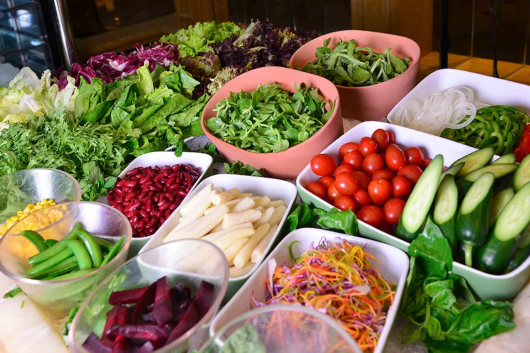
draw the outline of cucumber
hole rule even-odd
[[[512,164],[516,163],[516,156],[512,153],[505,155],[498,158],[498,159],[491,163],[492,164]]]
[[[500,241],[506,241],[514,238],[521,234],[530,223],[530,183],[527,183],[520,189],[506,205],[499,216],[494,227],[494,234]]]
[[[467,175],[466,177],[458,181],[459,192],[463,195],[467,192],[473,183],[484,174],[489,172],[494,174],[495,179],[499,179],[509,174],[517,169],[517,164],[492,164],[476,170]]]
[[[455,253],[457,242],[455,231],[455,220],[458,208],[458,189],[453,175],[447,174],[443,179],[438,189],[434,203],[433,220],[439,227],[443,234],[447,239],[451,247],[453,255]]]
[[[443,155],[437,155],[425,170],[417,182],[406,204],[399,221],[396,231],[396,236],[407,241],[412,241],[417,237],[423,225],[431,207],[435,197],[443,167]]]
[[[504,273],[509,273],[514,270],[518,268],[530,255],[530,245],[527,246],[522,248],[520,247],[516,250],[513,256],[505,270]]]
[[[455,255],[454,256],[454,261],[459,262],[457,263],[465,264],[465,254],[466,244],[462,243],[459,242],[457,246]],[[476,264],[476,258],[477,252],[479,248],[475,247],[473,247],[472,252],[472,262]]]
[[[484,245],[478,250],[477,258],[479,265],[479,270],[492,274],[502,274],[512,259],[517,249],[521,239],[521,236],[505,241],[500,241],[493,233]]]
[[[453,165],[446,169],[442,174],[440,179],[440,183],[441,183],[446,175],[451,175],[455,177],[460,171],[463,167],[465,163],[463,162]]]
[[[492,158],[494,154],[494,148],[491,146],[489,146],[476,151],[461,158],[454,162],[453,167],[462,162],[466,163],[457,175],[457,177],[463,177],[477,169],[481,168],[489,163]]]
[[[495,178],[493,174],[488,172],[482,175],[470,188],[463,200],[457,216],[455,231],[458,239],[466,245],[465,255],[465,261],[467,266],[472,267],[472,251],[475,246],[480,247],[485,243],[488,237],[489,223],[493,189],[493,185]]]
[[[530,181],[530,154],[529,154],[522,160],[517,169],[514,176],[514,188],[517,193],[524,185]]]
[[[491,228],[500,214],[506,205],[513,197],[515,193],[513,188],[508,188],[501,191],[493,196],[492,207],[490,213],[490,220],[489,224]]]
[[[519,248],[524,248],[530,245],[530,225],[528,225],[525,229],[522,235],[521,244],[520,242]]]

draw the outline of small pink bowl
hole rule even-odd
[[[398,76],[388,81],[370,86],[360,87],[348,87],[337,85],[342,104],[342,111],[345,118],[355,119],[363,121],[384,119],[391,110],[417,83],[419,70],[420,48],[416,42],[406,37],[382,33],[357,30],[346,30],[323,35],[307,43],[295,52],[290,61],[290,68],[303,67],[308,63],[317,61],[315,54],[317,48],[323,46],[324,40],[331,38],[331,48],[341,39],[346,42],[354,39],[359,47],[370,47],[377,52],[383,52],[389,46],[393,54],[400,58],[408,57],[411,61],[408,69]]]
[[[280,67],[264,67],[247,72],[230,81],[217,92],[209,101],[202,113],[201,122],[202,129],[210,140],[229,162],[239,161],[257,168],[265,168],[269,176],[285,179],[295,179],[310,161],[312,157],[318,154],[339,137],[343,131],[341,106],[338,89],[329,81],[321,77],[296,70]],[[326,124],[312,137],[300,144],[278,153],[254,153],[236,147],[214,136],[205,126],[205,121],[216,116],[216,112],[213,111],[217,103],[230,96],[230,92],[251,91],[255,90],[259,84],[265,85],[274,82],[279,83],[283,89],[295,92],[294,84],[304,84],[319,88],[321,95],[327,100],[334,102],[336,98],[334,112]]]

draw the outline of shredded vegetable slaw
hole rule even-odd
[[[297,304],[312,308],[329,315],[338,320],[341,324],[357,342],[360,348],[365,351],[374,351],[386,320],[387,311],[394,301],[395,293],[394,284],[382,277],[377,267],[372,266],[372,261],[379,262],[376,258],[364,251],[362,247],[343,241],[334,243],[323,240],[315,247],[313,246],[290,266],[283,264],[278,268],[274,259],[269,264],[269,278],[266,283],[268,290],[267,300],[263,304],[252,297],[255,307],[278,304]]]
[[[389,121],[394,124],[410,128],[439,136],[445,128],[458,129],[464,128],[474,120],[477,110],[485,104],[475,101],[475,95],[471,88],[464,86],[458,86],[450,88],[438,93],[433,94],[424,101],[417,99],[410,99],[406,101]]]

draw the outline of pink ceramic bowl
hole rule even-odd
[[[338,89],[329,81],[321,77],[296,70],[280,67],[264,67],[247,72],[230,81],[217,92],[210,100],[202,112],[201,125],[204,132],[221,153],[229,162],[240,161],[258,168],[265,168],[269,176],[285,179],[295,179],[310,161],[312,157],[318,154],[339,137],[343,131],[341,107]],[[319,88],[321,95],[327,100],[336,102],[335,110],[326,124],[312,137],[300,144],[278,153],[259,153],[249,152],[234,146],[214,136],[205,126],[205,121],[216,116],[214,109],[217,103],[230,96],[230,92],[251,91],[256,89],[259,84],[265,85],[274,82],[279,83],[283,89],[295,92],[294,84],[304,84]]]
[[[392,54],[400,58],[408,57],[411,61],[407,70],[397,77],[385,82],[370,86],[360,87],[353,87],[337,86],[341,98],[343,117],[362,121],[373,120],[382,120],[391,110],[417,83],[419,70],[420,48],[416,42],[406,37],[382,33],[358,30],[346,30],[323,35],[307,43],[295,52],[290,61],[290,68],[301,68],[310,62],[317,61],[315,54],[317,48],[323,46],[324,40],[330,37],[332,47],[341,40],[346,41],[355,40],[359,47],[370,47],[377,52],[382,52],[390,46]]]

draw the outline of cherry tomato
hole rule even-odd
[[[357,179],[359,186],[360,189],[367,190],[369,182],[370,182],[370,177],[368,177],[365,173],[358,171],[356,171],[351,174]]]
[[[376,228],[380,226],[383,221],[384,217],[383,211],[379,207],[372,205],[368,205],[359,210],[356,215],[358,220],[362,221]]]
[[[344,211],[350,209],[354,212],[356,211],[356,206],[355,202],[351,197],[342,195],[337,197],[336,197],[333,203],[334,206],[339,209]]]
[[[408,179],[403,176],[399,175],[398,175],[393,178],[391,182],[392,190],[392,196],[395,198],[404,198],[408,197],[412,189],[412,185],[410,181]]]
[[[375,179],[370,182],[368,186],[368,192],[370,197],[372,201],[375,205],[382,205],[389,199],[391,195],[391,188],[390,184],[387,180],[383,179]]]
[[[362,208],[371,204],[371,200],[369,195],[368,192],[362,189],[360,189],[352,196],[355,201],[358,207]]]
[[[393,230],[391,225],[384,221],[383,221],[379,227],[377,228],[380,230],[388,234],[393,234]]]
[[[406,157],[407,163],[410,164],[421,166],[422,163],[424,158],[422,151],[419,148],[415,147],[407,147],[404,152]]]
[[[336,178],[338,174],[343,173],[350,173],[354,172],[354,168],[351,165],[347,164],[341,164],[336,168],[334,173],[335,177]]]
[[[393,172],[389,170],[385,169],[381,170],[379,170],[373,173],[371,177],[372,177],[372,181],[374,179],[385,179],[389,181],[389,182],[394,178],[396,174]]]
[[[399,147],[395,146],[389,147],[391,146],[389,146],[386,151],[385,156],[385,160],[387,165],[390,170],[396,172],[402,168],[406,165],[406,159],[405,155],[401,149]]]
[[[336,175],[336,179],[334,185],[338,192],[344,195],[353,195],[359,188],[358,182],[356,178],[352,174],[348,173],[341,173]]]
[[[422,174],[422,170],[416,165],[407,165],[399,170],[397,174],[403,176],[409,180],[414,186],[418,180],[421,176]]]
[[[326,190],[323,185],[320,184],[315,182],[311,182],[306,185],[306,189],[310,192],[322,199],[326,196]]]
[[[386,131],[382,129],[378,129],[372,134],[372,138],[376,141],[378,148],[379,151],[384,151],[388,145],[389,143],[389,137]]]
[[[432,160],[431,158],[424,158],[421,165],[422,170],[425,170],[428,166]]]
[[[354,168],[353,169],[358,171],[362,170],[363,157],[359,151],[354,151],[344,155],[343,163],[350,165]]]
[[[335,180],[333,177],[329,176],[324,176],[322,177],[318,178],[316,182],[320,184],[327,190],[331,184],[333,184]]]
[[[398,224],[400,218],[406,203],[405,201],[399,198],[392,198],[385,203],[383,210],[386,222],[392,225]]]
[[[363,157],[365,157],[369,154],[378,152],[377,151],[377,144],[375,140],[369,137],[363,137],[359,145],[359,150]]]
[[[348,142],[346,143],[340,147],[339,152],[340,157],[343,157],[348,153],[358,150],[359,146],[357,143],[353,142]]]
[[[394,132],[389,130],[386,130],[387,133],[389,137],[389,143],[394,144],[396,140]]]
[[[317,175],[322,176],[330,175],[334,172],[335,168],[335,163],[331,156],[324,154],[320,154],[312,158],[311,163],[311,168],[313,172]]]
[[[327,195],[332,204],[335,198],[341,195],[337,190],[334,184],[331,184],[327,191]]]
[[[376,152],[371,154],[367,155],[363,162],[362,166],[363,172],[369,176],[372,176],[373,173],[382,170],[384,167],[384,162],[380,155],[379,156]]]

